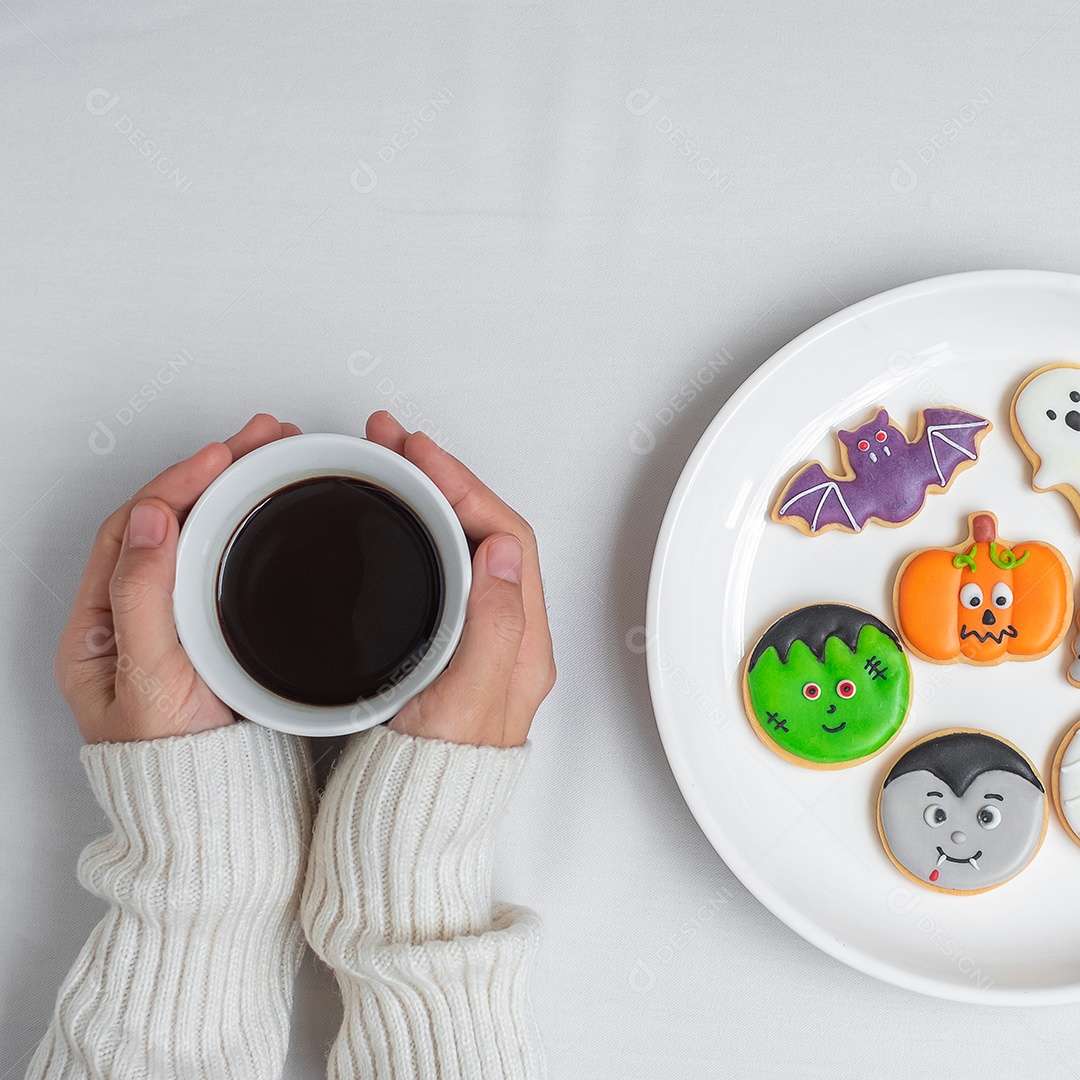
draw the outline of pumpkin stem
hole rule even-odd
[[[974,516],[972,523],[972,536],[976,543],[989,543],[996,540],[996,523],[994,517],[986,512]]]

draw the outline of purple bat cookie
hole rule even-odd
[[[881,408],[872,420],[855,429],[837,431],[845,474],[831,475],[817,460],[801,468],[786,485],[772,511],[773,521],[791,524],[812,536],[836,527],[858,533],[870,519],[888,525],[904,525],[922,509],[926,494],[946,490],[954,474],[976,462],[980,440],[993,427],[988,419],[953,408],[930,408],[919,412],[919,432],[912,442],[890,419],[886,410]]]

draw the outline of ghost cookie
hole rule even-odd
[[[911,696],[911,670],[898,636],[876,616],[845,604],[821,603],[798,608],[779,618],[757,641],[744,663],[743,700],[753,730],[767,747],[789,761],[808,768],[837,769],[855,765],[882,751],[897,735],[907,715]]]
[[[1080,846],[1080,739],[1076,738],[1080,730],[1080,722],[1069,730],[1059,746],[1054,758],[1051,775],[1052,795],[1056,812],[1071,839]]]
[[[954,729],[931,734],[912,745],[898,760],[885,778],[878,801],[878,830],[889,858],[906,876],[928,888],[952,894],[977,894],[998,886],[1014,877],[1030,863],[1042,844],[1048,822],[1048,798],[1034,765],[1011,743],[995,735],[971,729]]]
[[[996,516],[984,511],[968,516],[968,538],[955,547],[924,548],[910,555],[901,566],[894,586],[894,606],[898,629],[906,645],[919,658],[937,664],[965,663],[978,666],[992,666],[1007,660],[1035,660],[1045,656],[1058,646],[1068,632],[1073,612],[1073,576],[1067,560],[1057,548],[1042,541],[1005,541],[998,536]]]
[[[1080,364],[1058,363],[1037,369],[1023,381],[1013,398],[1011,409],[1011,425],[1014,436],[1033,466],[1032,487],[1039,492],[1058,490],[1069,500],[1076,512],[1080,515]]]
[[[810,536],[833,530],[860,532],[869,521],[893,527],[905,524],[922,510],[927,494],[946,491],[957,474],[977,461],[981,439],[992,429],[989,419],[954,408],[928,408],[919,413],[916,437],[909,439],[883,408],[859,428],[837,431],[842,468],[838,473],[828,472],[819,460],[804,465],[788,480],[771,510],[772,521],[791,525]]]

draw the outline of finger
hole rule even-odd
[[[223,443],[211,443],[187,459],[168,468],[142,490],[150,495],[139,494],[112,514],[100,527],[96,536],[66,624],[59,640],[55,662],[58,673],[68,666],[115,652],[112,638],[113,624],[108,584],[117,564],[123,535],[133,503],[147,497],[161,499],[177,513],[186,513],[213,479],[231,463],[231,454]]]
[[[211,481],[233,461],[261,445],[282,437],[281,425],[269,414],[261,413],[253,416],[239,431],[224,442],[211,443],[190,457],[169,467],[141,488],[109,518],[110,531],[118,542],[123,535],[131,505],[146,498],[160,498],[167,502],[179,516],[185,516]]]
[[[369,440],[380,444],[397,453],[404,455],[405,443],[409,433],[388,411],[383,410],[374,413],[368,418],[365,429],[366,436]]]
[[[225,441],[235,460],[254,449],[283,437],[282,424],[269,413],[256,413],[238,433]]]
[[[526,521],[477,478],[466,466],[442,448],[424,433],[418,431],[408,436],[404,448],[404,455],[422,470],[440,489],[453,507],[467,536],[478,541],[497,531],[511,532],[522,541],[527,553],[532,530]]]
[[[505,532],[518,536],[523,548],[523,592],[529,631],[531,659],[542,682],[548,679],[547,670],[553,667],[552,648],[536,540],[532,529],[524,519],[490,490],[464,465],[421,431],[408,436],[404,450],[405,456],[425,472],[450,502],[467,536],[476,543],[492,533]]]
[[[132,505],[144,499],[160,499],[167,503],[180,518],[184,517],[213,480],[239,457],[260,445],[283,437],[280,424],[268,414],[256,414],[239,432],[222,443],[211,443],[187,459],[171,466],[145,485],[123,506],[117,509],[102,525],[89,560],[82,584],[91,584],[93,595],[82,598],[85,606],[96,606],[100,611],[108,608],[107,583],[115,564]]]
[[[125,677],[117,678],[116,693],[118,702],[133,718],[149,708],[161,693],[171,696],[189,688],[191,677],[190,663],[176,636],[172,600],[179,521],[171,507],[161,499],[140,500],[132,509],[115,570],[108,583],[116,637],[117,671]]]
[[[510,534],[496,534],[483,541],[473,558],[473,574],[462,637],[446,671],[439,678],[435,687],[440,713],[427,719],[429,736],[432,723],[447,723],[447,730],[439,735],[459,742],[463,726],[480,735],[482,741],[514,746],[524,742],[529,729],[503,731],[507,713],[507,694],[525,633],[526,619],[522,594],[522,547],[517,538]]]
[[[287,437],[302,434],[302,430],[295,424],[288,422],[282,422],[281,427],[283,437]]]
[[[149,498],[161,499],[169,504],[177,514],[186,514],[212,480],[232,462],[233,458],[227,446],[220,442],[212,442],[189,457],[168,467],[136,492],[125,504],[117,509],[105,522],[118,541],[122,536],[131,507],[137,502]]]
[[[99,529],[93,545],[65,627],[58,644],[56,662],[58,668],[84,659],[103,655],[113,628],[109,595],[109,580],[115,568],[131,508],[136,502],[146,499],[161,499],[182,519],[213,480],[232,463],[234,451],[241,454],[255,448],[255,438],[265,437],[269,441],[281,437],[281,424],[276,430],[265,422],[266,414],[257,414],[238,433],[225,443],[218,442],[209,444],[188,458],[171,466],[145,485],[126,503],[109,516]],[[88,635],[94,639],[87,648]]]

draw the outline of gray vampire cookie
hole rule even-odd
[[[998,736],[972,729],[953,729],[932,734],[912,745],[895,764],[882,785],[878,807],[878,829],[890,860],[907,876],[927,888],[954,894],[978,894],[1007,882],[1029,864],[1041,846],[1047,827],[1049,801],[1042,781],[1031,762],[1015,746]]]

